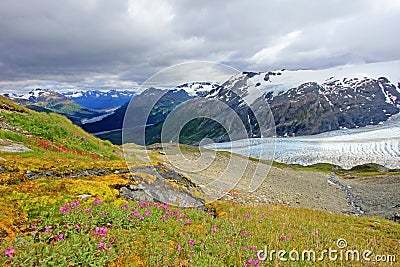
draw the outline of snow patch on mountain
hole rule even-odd
[[[12,100],[34,100],[40,97],[50,96],[56,94],[55,92],[48,89],[43,89],[37,88],[39,89],[34,89],[31,91],[27,93],[23,94],[14,94],[16,93],[8,94],[4,94],[4,96],[5,96]]]
[[[174,87],[174,89],[179,90],[184,90],[191,96],[202,96],[206,94],[219,86],[219,84],[215,82],[188,82]]]
[[[400,61],[392,61],[390,62],[384,62],[342,66],[338,67],[320,70],[296,70],[292,71],[283,69],[279,70],[264,72],[246,72],[240,73],[232,77],[228,82],[224,84],[226,88],[234,88],[236,85],[235,91],[243,93],[244,101],[251,103],[257,99],[260,94],[272,93],[273,98],[293,88],[297,87],[306,82],[312,83],[316,83],[329,90],[336,87],[353,88],[359,87],[373,79],[377,79],[381,77],[386,77],[390,82],[396,86],[396,90],[400,91],[400,88],[397,86],[400,81]],[[242,82],[239,87],[240,80],[243,80],[243,76],[246,76],[246,82]]]

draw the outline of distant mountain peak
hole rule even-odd
[[[219,84],[215,82],[201,81],[195,81],[193,82],[189,82],[179,85],[174,88],[175,89],[185,90],[190,96],[203,96],[205,95],[212,90],[218,87],[220,85]]]
[[[121,106],[126,103],[130,101],[132,97],[136,95],[136,92],[127,90],[119,90],[112,89],[108,90],[92,90],[82,91],[84,90],[68,92],[63,93],[63,95],[74,101],[79,104],[88,108],[99,110],[109,109],[113,109]]]

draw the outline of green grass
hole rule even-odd
[[[10,140],[16,142],[20,142],[26,144],[27,142],[27,137],[19,133],[15,133],[10,131],[0,130],[0,139],[6,140]]]
[[[44,266],[53,265],[118,266],[259,266],[249,264],[250,260],[254,262],[258,258],[254,255],[260,250],[284,250],[288,253],[282,258],[290,263],[281,262],[276,256],[272,259],[261,262],[260,266],[273,266],[283,264],[287,266],[319,266],[323,265],[336,266],[362,266],[369,263],[344,260],[330,261],[327,255],[321,263],[317,259],[324,249],[338,250],[336,241],[344,238],[348,244],[348,249],[361,251],[370,250],[376,255],[397,255],[399,247],[400,226],[393,222],[375,218],[361,218],[330,214],[325,212],[276,206],[248,206],[225,202],[217,202],[208,207],[209,212],[192,209],[183,209],[155,203],[132,203],[120,205],[102,203],[98,200],[86,202],[80,201],[79,206],[73,206],[71,201],[68,206],[62,205],[66,214],[62,214],[59,206],[54,206],[46,217],[31,224],[35,226],[12,242],[2,244],[1,248],[5,251],[12,246],[15,250],[12,258],[0,255],[0,262],[4,265],[22,265],[31,266],[37,263]],[[291,262],[287,254],[295,249],[301,254],[303,250],[314,250],[317,254],[315,261],[308,259]]]
[[[33,147],[33,149],[40,150],[40,146],[38,143],[43,143],[42,146],[52,146],[52,144],[44,144],[45,141],[49,141],[66,147],[66,149],[83,151],[86,153],[96,153],[107,157],[116,158],[115,153],[118,149],[108,141],[104,141],[94,137],[75,125],[65,117],[61,115],[53,113],[48,114],[32,111],[25,113],[19,113],[15,112],[9,113],[5,112],[1,112],[1,116],[12,126],[20,127],[23,130],[19,132],[15,132],[0,130],[0,138],[7,139],[17,142],[22,142],[26,145]],[[29,139],[24,132],[29,133]],[[33,141],[35,136],[37,140],[34,142]],[[35,147],[35,143],[39,147]]]

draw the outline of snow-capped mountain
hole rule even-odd
[[[76,103],[70,99],[63,95],[57,92],[53,91],[49,89],[42,89],[38,88],[33,90],[26,94],[4,94],[4,96],[14,101],[31,109],[39,111],[48,112],[54,112],[62,114],[68,117],[73,123],[80,125],[82,120],[89,119],[103,115],[105,113],[92,110],[85,107]]]
[[[400,61],[348,66],[324,70],[272,71],[260,73],[244,72],[234,76],[219,87],[211,91],[205,98],[217,99],[228,104],[241,117],[249,132],[249,137],[256,137],[260,134],[256,129],[251,131],[247,125],[256,123],[249,108],[253,109],[259,106],[262,101],[268,101],[274,117],[277,136],[283,136],[304,135],[315,134],[343,128],[357,128],[381,123],[400,111]]]
[[[251,104],[255,99],[259,97],[260,93],[270,93],[275,96],[297,87],[304,83],[310,82],[314,82],[328,89],[335,85],[350,88],[362,84],[365,80],[372,79],[376,80],[381,77],[385,77],[394,85],[398,88],[400,87],[400,61],[393,61],[391,62],[384,62],[354,65],[348,65],[332,68],[320,70],[300,70],[290,71],[285,69],[265,72],[242,72],[232,77],[220,87],[210,93],[211,96],[216,95],[218,90],[229,88],[244,98],[248,104]]]
[[[136,95],[136,92],[126,90],[122,91],[112,89],[107,91],[94,90],[71,92],[66,92],[62,94],[71,99],[77,103],[88,108],[93,109],[100,110],[117,108],[130,101],[132,97]]]
[[[174,89],[180,90],[184,90],[191,96],[204,96],[208,94],[211,90],[216,89],[219,85],[218,83],[214,82],[188,82],[190,83],[185,83],[175,87]]]
[[[16,93],[8,94],[4,94],[4,96],[8,98],[17,102],[28,102],[32,103],[45,102],[54,102],[67,100],[62,95],[54,91],[47,89],[43,89],[37,88],[25,94],[14,94]]]

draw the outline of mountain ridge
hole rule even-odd
[[[19,104],[29,108],[36,111],[49,113],[52,112],[58,113],[66,116],[75,124],[80,125],[83,119],[90,119],[104,114],[104,112],[92,110],[81,105],[66,97],[60,93],[54,91],[49,89],[42,89],[38,88],[33,90],[26,94],[19,95],[14,93],[12,94],[2,94],[7,98]]]

